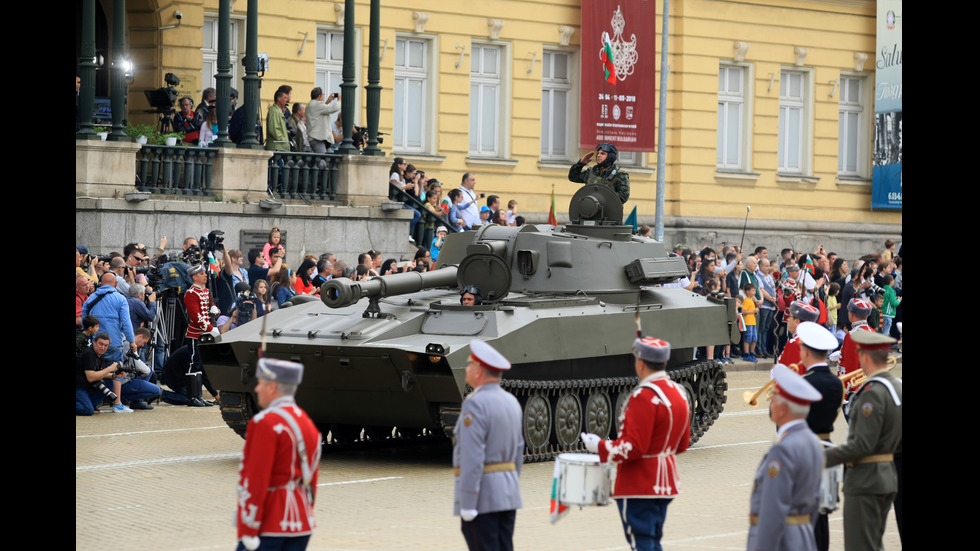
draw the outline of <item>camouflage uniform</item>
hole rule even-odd
[[[629,181],[629,175],[614,164],[604,168],[597,166],[590,167],[586,170],[582,170],[587,164],[580,161],[573,164],[569,171],[568,178],[571,181],[586,184],[604,184],[610,186],[618,196],[623,204],[629,199],[630,192]]]

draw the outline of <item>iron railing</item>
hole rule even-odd
[[[211,195],[213,160],[219,150],[214,148],[186,147],[182,145],[172,146],[143,145],[137,154],[136,175],[136,185],[138,189],[160,194],[195,195]]]
[[[274,152],[269,162],[269,188],[281,197],[289,199],[322,200],[335,200],[337,174],[341,156],[337,154],[329,154],[286,152]]]

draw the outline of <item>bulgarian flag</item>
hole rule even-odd
[[[560,474],[560,466],[558,461],[556,459],[553,476],[553,482],[550,503],[550,523],[554,524],[564,516],[568,511],[569,507],[559,502],[558,497],[558,482]]]
[[[220,270],[218,263],[211,253],[209,252],[207,257],[208,267],[210,271],[213,275],[217,276]]]
[[[553,226],[557,226],[556,210],[555,201],[554,186],[552,189],[550,210],[548,215],[547,224]]]
[[[616,76],[616,71],[613,59],[614,56],[611,42],[607,32],[603,32],[602,38],[603,42],[603,47],[600,53],[600,58],[604,65],[605,75],[605,80],[611,84],[615,85],[617,81]]]

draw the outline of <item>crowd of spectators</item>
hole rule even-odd
[[[886,240],[883,250],[864,255],[850,263],[836,253],[826,251],[822,245],[812,252],[804,253],[788,248],[782,249],[778,258],[771,259],[767,247],[758,245],[752,253],[744,255],[739,248],[726,245],[694,251],[681,247],[673,253],[684,258],[688,269],[688,276],[666,286],[681,287],[705,295],[735,298],[739,312],[739,322],[742,338],[739,346],[707,347],[703,357],[734,364],[733,356],[741,356],[744,361],[755,362],[760,358],[776,358],[787,338],[784,314],[793,300],[800,300],[815,307],[820,313],[818,322],[833,332],[841,345],[850,325],[847,316],[839,314],[852,298],[865,299],[875,305],[868,323],[878,332],[901,338],[894,323],[902,317],[902,257],[893,240]]]

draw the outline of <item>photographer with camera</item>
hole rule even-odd
[[[88,298],[83,306],[82,316],[92,315],[99,319],[101,328],[110,336],[111,343],[106,352],[108,361],[122,361],[122,347],[124,342],[129,342],[132,351],[136,351],[135,339],[127,299],[117,291],[117,276],[110,271],[102,275],[100,287]]]
[[[157,298],[156,293],[151,287],[148,294],[147,289],[144,285],[137,283],[130,285],[128,303],[132,325],[134,332],[139,328],[148,327],[155,317],[157,309]]]
[[[133,411],[122,405],[119,395],[119,388],[121,383],[115,384],[116,388],[114,393],[105,386],[102,380],[119,371],[120,363],[115,361],[106,367],[107,358],[105,356],[111,342],[110,336],[105,332],[98,332],[92,345],[76,358],[76,415],[91,416],[97,411],[104,398],[109,397],[114,401],[113,412],[128,413]]]
[[[137,350],[126,354],[115,379],[121,385],[117,391],[122,402],[132,410],[154,410],[147,402],[159,398],[162,390],[156,385],[149,382],[150,368],[141,360],[139,351],[151,340],[151,334],[148,328],[138,328],[135,333],[135,343]]]
[[[335,141],[333,136],[331,115],[340,111],[341,105],[339,93],[333,93],[324,101],[325,97],[322,88],[316,87],[311,92],[311,99],[306,108],[306,122],[311,150],[316,153],[326,153],[328,149],[334,145]]]

